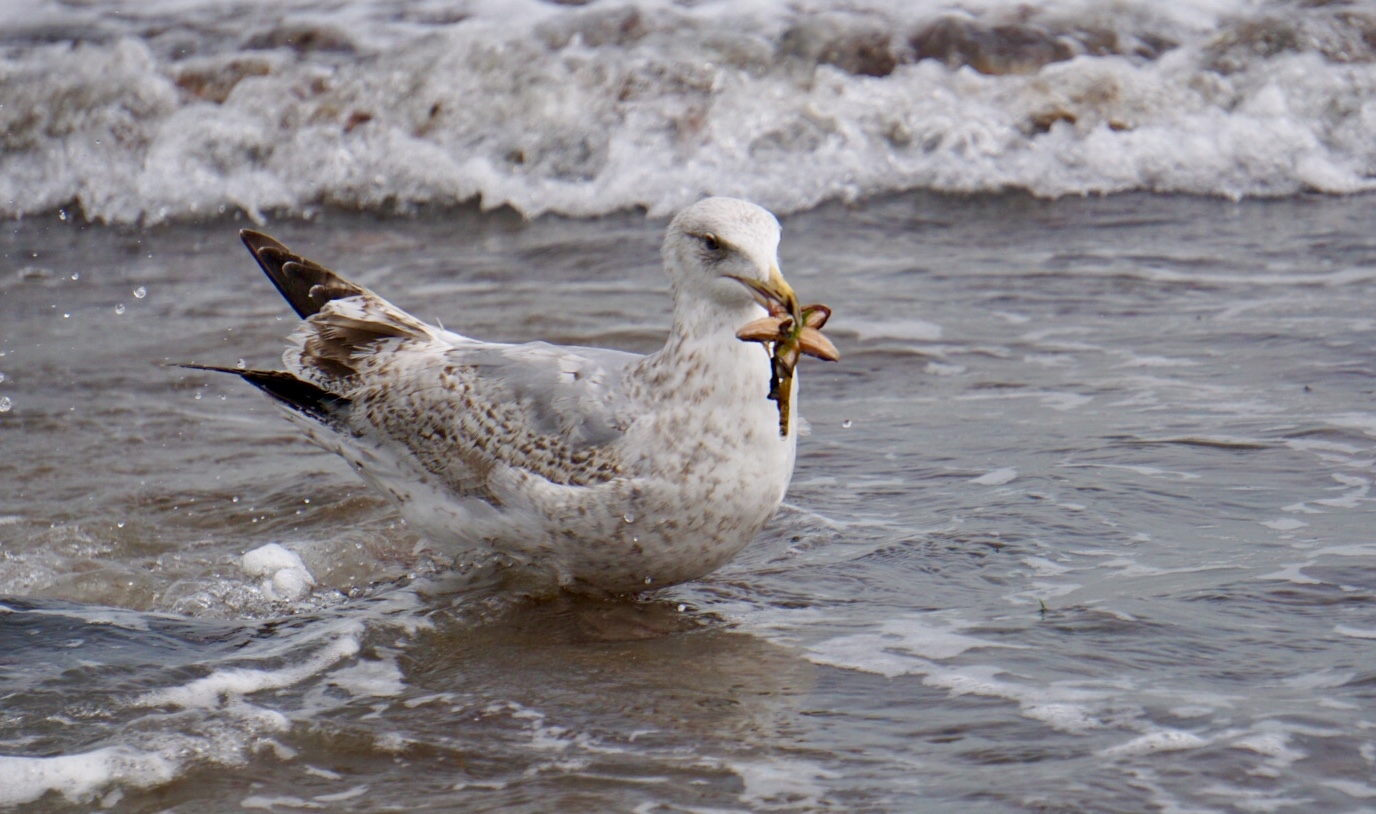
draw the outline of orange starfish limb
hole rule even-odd
[[[787,304],[771,296],[760,296],[756,298],[769,312],[769,316],[752,321],[738,330],[737,337],[743,341],[758,342],[766,346],[771,358],[771,384],[768,397],[777,402],[780,416],[780,434],[785,437],[789,433],[793,373],[800,356],[805,354],[828,361],[839,361],[840,355],[833,343],[820,332],[831,315],[830,307],[819,304],[808,305],[798,310],[795,316],[796,302]]]

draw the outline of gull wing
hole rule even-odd
[[[616,385],[637,355],[580,348],[561,348],[542,343],[505,345],[463,340],[453,345],[440,338],[428,341],[382,340],[375,351],[352,359],[357,374],[336,383],[335,392],[350,402],[351,408],[334,426],[355,436],[371,437],[405,456],[457,494],[481,494],[492,468],[507,465],[564,485],[588,485],[605,482],[620,474],[621,463],[616,443],[635,414]]]
[[[542,342],[515,345],[481,342],[426,324],[369,291],[294,253],[268,236],[245,231],[243,239],[280,292],[304,319],[284,357],[286,372],[219,369],[240,375],[309,421],[313,441],[348,457],[352,439],[364,439],[389,453],[406,468],[418,468],[452,492],[495,500],[484,487],[489,471],[504,464],[565,485],[588,485],[616,478],[622,468],[615,444],[636,413],[619,384],[627,367],[641,356],[603,349],[557,346]],[[366,471],[367,461],[354,460]]]

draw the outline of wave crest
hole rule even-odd
[[[587,217],[636,206],[661,216],[707,193],[745,196],[779,211],[911,189],[970,192],[1022,189],[1041,196],[1145,190],[1230,196],[1360,192],[1374,187],[1376,145],[1368,136],[1376,119],[1376,16],[1361,8],[1271,4],[1264,13],[1220,4],[1208,13],[1183,4],[1025,5],[933,14],[895,7],[797,10],[786,3],[686,8],[648,0],[635,4],[592,3],[578,8],[529,2],[522,17],[478,10],[438,17],[367,5],[364,13],[323,19],[289,11],[250,31],[194,7],[132,29],[99,16],[84,35],[9,40],[0,95],[0,212],[16,217],[75,205],[90,220],[124,223],[202,216],[239,208],[259,220],[269,211],[308,215],[323,205],[385,211],[479,200],[484,207],[510,206],[531,217],[548,212]]]

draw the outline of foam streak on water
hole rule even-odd
[[[1350,194],[1376,185],[1376,4],[1348,3],[1129,0],[1108,4],[1072,0],[929,2],[596,2],[568,5],[538,2],[360,2],[337,8],[303,0],[232,4],[174,0],[132,5],[114,0],[72,4],[46,0],[6,7],[0,25],[0,215],[32,214],[65,207],[104,222],[152,222],[232,211],[312,213],[325,204],[386,211],[479,198],[484,206],[587,216],[640,206],[662,216],[706,193],[740,195],[782,211],[900,190],[994,191],[1017,187],[1044,197],[1143,189],[1239,197],[1311,190]]]

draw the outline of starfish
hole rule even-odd
[[[768,397],[778,405],[781,436],[788,436],[790,422],[793,372],[801,355],[805,354],[827,361],[839,361],[840,355],[833,343],[822,334],[820,330],[831,316],[831,308],[820,303],[799,307],[795,294],[787,284],[771,280],[769,285],[750,278],[734,277],[739,282],[751,289],[760,305],[768,309],[769,315],[746,324],[737,331],[737,338],[747,342],[758,342],[764,345],[771,358],[772,368],[771,385]]]

